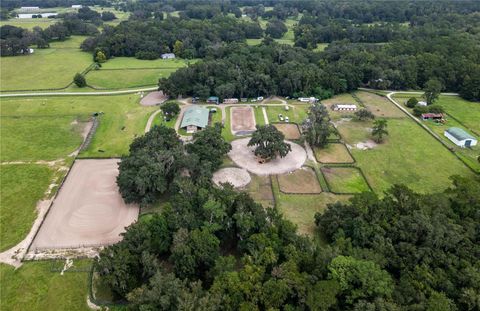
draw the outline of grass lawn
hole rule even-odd
[[[6,57],[2,57],[0,61],[0,73],[1,71],[0,83],[2,91],[13,90],[47,89],[50,88],[61,88],[67,86],[72,80],[75,73],[81,72],[92,63],[92,58],[90,54],[82,51],[78,48],[80,43],[85,37],[73,37],[63,42],[56,42],[52,43],[50,48],[46,49],[36,49],[33,54],[22,56]]]
[[[328,47],[329,43],[318,43],[316,48],[313,50],[316,52],[320,52],[324,50]]]
[[[251,108],[253,108],[256,125],[265,125],[265,118],[263,113],[262,106],[254,106]]]
[[[369,92],[364,92],[360,91],[355,93],[358,97],[364,104],[376,117],[387,118],[404,118],[408,117],[407,115],[394,105],[385,97],[380,96]]]
[[[215,112],[210,112],[209,117],[209,125],[212,126],[216,123],[222,123],[222,113],[221,109],[217,106],[207,106],[206,108],[210,109],[214,108],[218,110]]]
[[[279,189],[284,193],[295,194],[300,194],[304,193],[313,194],[317,194],[323,192],[319,184],[315,171],[308,167],[304,167],[293,172],[280,175],[277,176],[279,185]]]
[[[267,113],[268,118],[270,123],[275,122],[280,122],[278,115],[281,114],[285,117],[285,116],[289,116],[289,122],[297,123],[299,124],[303,122],[307,115],[307,105],[297,105],[295,106],[289,106],[289,110],[286,111],[284,106],[270,106],[266,107]]]
[[[281,132],[284,134],[286,140],[296,140],[301,138],[301,134],[298,125],[293,123],[274,123],[273,125]]]
[[[265,207],[274,207],[274,196],[272,190],[270,176],[258,176],[251,173],[251,181],[248,185],[246,190],[256,202],[261,203]]]
[[[16,270],[12,267],[4,264],[0,264],[0,276],[1,274],[0,294],[2,310],[18,311],[45,310],[56,310],[84,311],[92,310],[87,306],[86,299],[88,292],[88,272],[65,272],[63,276],[58,272],[51,272],[52,261],[34,261],[32,262],[25,262],[21,267]],[[91,264],[91,260],[74,260],[74,267],[86,267]]]
[[[230,114],[231,116],[230,109],[232,107],[226,107],[225,110],[226,115],[225,118],[225,122],[224,127],[222,131],[222,135],[225,140],[229,142],[233,141],[234,140],[239,137],[232,134],[231,129]]]
[[[25,164],[17,164],[13,165],[0,165],[0,187],[1,191],[0,200],[0,252],[12,247],[24,239],[30,230],[36,215],[35,209],[37,201],[43,198],[53,176],[53,172],[47,165]]]
[[[80,144],[82,139],[72,122],[77,119],[86,120],[95,112],[105,112],[100,117],[100,123],[88,149],[81,153],[81,156],[90,157],[107,157],[120,156],[128,152],[128,147],[135,136],[143,134],[144,128],[149,116],[157,107],[144,107],[139,105],[139,96],[134,94],[114,96],[63,97],[13,98],[3,99],[1,105],[1,115],[2,125],[0,129],[1,141],[1,161],[24,160],[51,160],[66,156],[77,148]]]
[[[466,128],[471,130],[475,132],[477,136],[480,135],[480,102],[473,102],[467,101],[459,97],[455,96],[440,96],[436,104],[438,104],[443,107],[448,114],[452,116],[456,119],[460,121]]]
[[[101,70],[104,69],[169,69],[176,69],[180,68],[185,67],[190,63],[194,63],[199,60],[168,59],[166,60],[162,59],[148,60],[144,60],[138,59],[131,57],[115,57],[102,64]]]
[[[163,112],[161,112],[157,114],[154,119],[153,122],[152,126],[158,125],[157,126],[163,125],[169,128],[170,128],[174,129],[177,118],[178,120],[178,115],[173,117],[169,121],[165,121]]]
[[[332,192],[337,193],[359,193],[371,190],[370,189],[364,178],[361,173],[357,168],[353,167],[322,167],[321,170],[327,181],[329,187]]]
[[[247,46],[248,45],[252,46],[259,45],[262,43],[263,39],[264,38],[259,38],[261,39],[246,39]]]
[[[317,161],[324,163],[353,163],[354,161],[345,145],[341,143],[330,143],[323,148],[314,147],[314,151]]]

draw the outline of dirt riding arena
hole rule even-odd
[[[215,172],[212,179],[215,184],[219,185],[223,183],[230,183],[233,187],[238,188],[242,188],[248,185],[251,181],[251,177],[245,169],[230,167],[227,168],[223,168]]]
[[[246,135],[251,133],[256,130],[256,126],[254,114],[252,107],[248,107],[244,106],[245,107],[231,107],[231,130],[233,134],[238,135]]]
[[[281,174],[294,171],[302,166],[306,160],[306,152],[304,148],[299,145],[292,142],[288,142],[291,146],[292,151],[288,153],[286,157],[282,158],[278,157],[265,163],[260,163],[254,153],[255,146],[248,147],[247,145],[250,138],[244,138],[242,139],[235,140],[231,143],[232,149],[228,155],[237,165],[252,173],[259,175],[270,175]]]
[[[116,177],[118,173],[118,159],[89,160],[76,160],[66,180],[54,201],[47,216],[31,246],[32,251],[45,249],[68,248],[75,248],[83,246],[94,246],[111,244],[121,240],[120,233],[125,232],[125,227],[137,220],[139,211],[138,206],[125,204],[119,192],[116,183]]]
[[[166,99],[167,101],[167,96],[161,91],[155,91],[147,94],[141,99],[140,104],[143,106],[152,106],[159,105],[165,101]]]
[[[296,124],[286,123],[277,123],[273,124],[277,129],[285,135],[285,139],[290,140],[295,140],[300,139],[301,135],[298,127]]]

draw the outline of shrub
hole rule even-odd
[[[418,100],[414,97],[412,97],[406,102],[406,106],[410,108],[414,108],[418,104]]]
[[[73,82],[79,87],[82,88],[86,86],[87,85],[85,77],[82,74],[78,73],[74,76]]]

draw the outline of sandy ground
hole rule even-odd
[[[256,129],[255,119],[253,109],[252,107],[243,106],[241,107],[231,107],[231,129],[233,134],[246,135],[244,134],[250,133]]]
[[[296,124],[286,123],[275,123],[274,126],[281,132],[285,135],[285,139],[290,140],[295,140],[300,138],[301,136],[298,126]]]
[[[138,207],[133,205],[126,205],[118,191],[116,180],[118,173],[117,159],[107,159],[103,160],[77,160],[73,166],[67,179],[55,199],[50,211],[45,220],[31,246],[31,251],[53,248],[62,248],[104,245],[114,243],[121,239],[120,233],[124,232],[126,227],[136,220],[138,216]]]
[[[153,91],[155,92],[151,92],[146,95],[141,99],[140,104],[143,106],[153,106],[158,105],[162,103],[167,100],[168,97],[164,95],[165,94],[161,91]]]
[[[247,170],[239,168],[224,168],[214,172],[212,180],[216,185],[220,185],[222,183],[228,183],[232,184],[236,188],[241,188],[246,186],[251,182],[251,177]]]
[[[277,158],[266,163],[261,164],[257,161],[257,157],[255,156],[253,151],[255,148],[254,146],[248,147],[247,145],[250,138],[244,138],[242,139],[235,140],[231,143],[232,149],[228,155],[236,164],[252,173],[259,175],[268,175],[281,174],[293,171],[301,167],[306,160],[306,152],[304,148],[297,144],[290,142],[288,142],[291,146],[292,151],[284,158]]]
[[[360,142],[356,144],[355,145],[356,148],[362,150],[366,150],[375,148],[377,145],[377,143],[372,140],[366,140],[368,141]]]

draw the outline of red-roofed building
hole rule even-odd
[[[442,120],[443,118],[443,114],[441,113],[423,113],[421,116],[423,120]]]

